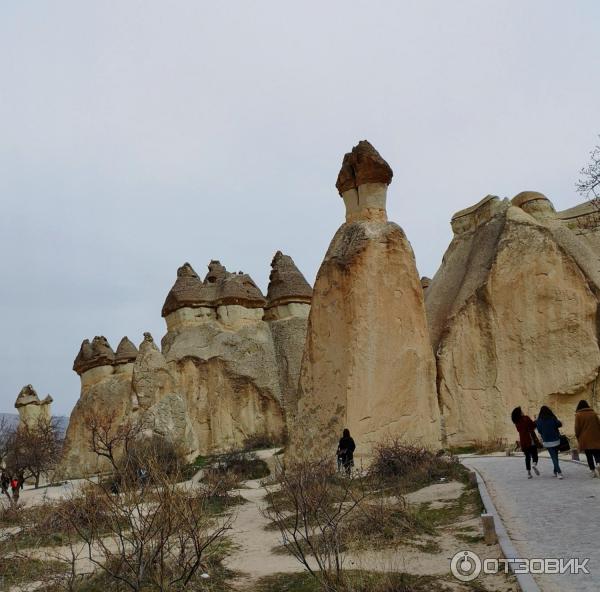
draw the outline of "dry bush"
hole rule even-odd
[[[456,457],[436,454],[425,448],[408,444],[397,438],[391,438],[375,446],[372,463],[369,468],[369,476],[377,481],[391,483],[410,489],[444,478],[462,478],[463,469]]]
[[[297,559],[324,590],[331,592],[344,589],[345,583],[344,562],[347,545],[352,536],[351,520],[356,516],[359,507],[369,495],[361,480],[351,476],[342,478],[336,471],[330,458],[316,461],[303,461],[290,468],[281,467],[279,490],[267,487],[268,506],[264,511],[265,516],[275,524],[280,531],[285,547],[289,553]]]
[[[215,456],[211,467],[214,471],[229,472],[236,475],[239,481],[255,479],[261,479],[268,476],[270,472],[266,462],[258,457],[254,453],[241,450],[233,450]]]
[[[262,434],[256,434],[246,437],[242,447],[244,451],[248,451],[268,449],[275,448],[281,446],[285,443],[285,437],[281,436],[277,437],[273,435],[264,433]]]

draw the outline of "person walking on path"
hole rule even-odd
[[[575,434],[578,441],[578,446],[580,450],[584,452],[593,478],[600,477],[600,419],[596,413],[585,400],[581,400],[577,405],[575,417]]]
[[[558,455],[560,442],[560,435],[559,428],[562,427],[562,423],[554,414],[549,407],[544,405],[540,409],[538,416],[535,423],[542,440],[543,445],[548,451],[552,460],[554,469],[554,476],[560,479],[564,479],[560,468]]]
[[[525,455],[525,462],[528,478],[532,478],[531,470],[533,460],[533,470],[538,477],[540,473],[537,467],[538,461],[538,447],[539,441],[535,432],[536,426],[533,421],[529,416],[523,414],[521,407],[516,407],[511,414],[511,418],[519,434],[519,438],[520,446]]]
[[[343,468],[348,475],[349,475],[354,464],[353,458],[353,454],[356,448],[355,442],[352,438],[348,429],[347,428],[343,430],[342,438],[339,441],[337,451],[338,469]]]

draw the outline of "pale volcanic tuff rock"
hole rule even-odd
[[[335,234],[318,273],[315,284],[300,378],[297,415],[292,428],[290,450],[292,455],[321,456],[334,450],[343,428],[348,427],[359,446],[357,452],[368,454],[374,445],[389,436],[398,436],[413,442],[435,447],[439,444],[440,430],[435,379],[435,362],[429,345],[422,290],[410,244],[399,226],[387,220],[385,205],[387,186],[392,176],[391,169],[368,142],[361,142],[344,159],[337,186],[346,204],[346,221]]]
[[[19,426],[34,426],[40,419],[43,421],[48,421],[52,418],[51,409],[52,398],[49,394],[41,401],[32,385],[26,385],[21,390],[18,395],[14,405],[17,409],[19,414]]]
[[[107,468],[107,463],[92,452],[90,445],[90,435],[86,427],[86,419],[91,416],[112,417],[116,427],[132,415],[132,391],[133,363],[135,346],[124,336],[115,354],[105,337],[97,336],[92,341],[84,340],[74,363],[74,370],[80,375],[81,385],[80,397],[71,413],[66,435],[60,473],[66,477],[75,477],[90,474]]]
[[[285,430],[282,396],[276,351],[270,325],[263,319],[266,300],[248,274],[228,272],[218,261],[211,261],[208,274],[198,291],[210,292],[211,298],[204,298],[201,303],[181,301],[178,309],[162,308],[168,330],[162,341],[163,350],[170,372],[175,378],[178,392],[185,397],[197,450],[204,452],[221,449],[240,444],[249,436],[257,434],[280,438]],[[167,301],[172,301],[172,293],[177,287],[177,283],[167,297]]]
[[[598,251],[594,252],[594,242],[585,238],[597,231],[589,220],[582,234],[569,227],[569,217],[555,211],[550,201],[538,192],[523,192],[510,201],[488,196],[474,206],[457,213],[451,221],[455,236],[444,256],[442,264],[426,292],[426,305],[432,345],[437,357],[439,396],[448,444],[455,444],[494,438],[514,439],[514,428],[510,421],[510,411],[519,404],[533,416],[542,404],[550,405],[559,416],[569,419],[580,397],[594,399],[600,359],[597,337],[597,311],[600,280]]]
[[[264,318],[269,322],[275,348],[281,391],[281,397],[288,425],[295,414],[297,407],[298,380],[306,336],[307,323],[312,297],[312,289],[290,256],[278,251],[271,262],[271,270],[267,296],[268,303]]]

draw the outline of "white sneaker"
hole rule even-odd
[[[563,478],[562,472],[561,474],[560,472],[557,476],[559,480],[562,480]]]
[[[553,477],[556,478],[557,477],[557,473],[555,472],[554,471]]]
[[[534,464],[532,468],[533,468],[534,473],[538,476],[540,475],[540,471],[538,469],[536,464]]]
[[[590,473],[591,478],[597,478],[598,476],[595,469],[593,470],[591,470]]]
[[[528,472],[528,479],[532,479],[532,475],[531,472]]]

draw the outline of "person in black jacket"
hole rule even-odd
[[[349,431],[347,428],[343,430],[343,435],[339,442],[337,450],[338,470],[344,469],[347,474],[349,475],[353,466],[354,466],[353,456],[356,446],[354,441],[350,435]]]

